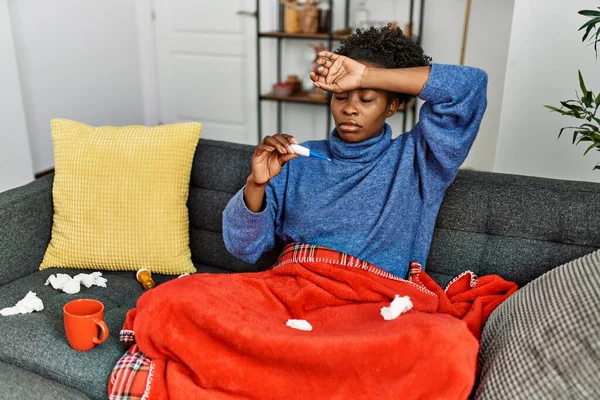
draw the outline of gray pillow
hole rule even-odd
[[[600,399],[600,250],[560,266],[532,281],[508,299],[491,314],[482,333],[479,362],[480,370],[479,382],[474,397],[479,400],[495,399]]]

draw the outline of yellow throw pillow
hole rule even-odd
[[[55,175],[53,187],[53,200],[54,210],[51,239],[39,269],[58,267],[122,271],[133,271],[147,267],[151,272],[161,274],[178,274],[195,272],[189,245],[189,221],[187,203],[192,162],[201,131],[201,123],[178,123],[154,127],[138,126],[114,127],[110,126],[96,127],[65,119],[55,119],[51,122],[55,164]]]

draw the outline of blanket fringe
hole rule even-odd
[[[467,270],[460,274],[454,278],[448,283],[444,289],[444,292],[447,292],[450,287],[456,282],[460,280],[462,278],[467,275],[470,275],[470,288],[474,288],[476,286],[478,277],[475,273],[469,270]]]
[[[412,261],[409,274],[409,279],[404,279],[383,270],[374,265],[347,254],[319,246],[306,244],[291,243],[286,246],[278,260],[277,264],[272,267],[273,270],[289,264],[296,263],[302,264],[307,263],[324,263],[359,269],[367,271],[381,277],[392,280],[407,283],[422,292],[432,296],[436,297],[436,294],[425,287],[418,278],[418,275],[422,270],[421,264]],[[415,280],[411,279],[412,275],[416,275]]]

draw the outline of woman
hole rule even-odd
[[[425,265],[439,208],[444,194],[472,146],[486,107],[487,74],[481,70],[469,67],[433,64],[420,47],[404,36],[399,28],[383,27],[359,32],[348,38],[336,53],[320,52],[318,74],[310,74],[315,86],[334,93],[330,106],[336,127],[328,140],[306,142],[305,146],[330,158],[332,162],[297,157],[287,146],[297,142],[291,135],[279,134],[266,137],[256,148],[252,160],[252,172],[243,188],[232,199],[223,213],[223,235],[228,251],[251,264],[276,244],[305,243],[326,247],[359,258],[399,277],[406,277],[411,260]],[[426,101],[420,111],[419,122],[412,130],[394,139],[389,125],[384,122],[415,95]]]

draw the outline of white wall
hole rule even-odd
[[[19,76],[16,63],[10,19],[6,0],[0,0],[0,61],[0,100],[0,192],[25,184],[33,179],[33,172],[23,105],[19,83]]]
[[[560,0],[517,0],[515,4],[497,151],[493,171],[557,178],[600,182],[600,172],[591,170],[600,160],[599,153],[593,151],[583,158],[584,145],[572,146],[570,134],[557,139],[557,135],[561,127],[579,124],[578,120],[562,116],[543,108],[544,104],[559,105],[559,101],[573,98],[578,85],[577,70],[581,69],[588,87],[598,93],[600,89],[600,65],[596,60],[593,48],[581,43],[581,33],[576,30],[588,19],[577,14],[580,9],[596,9],[599,5],[598,0],[580,0],[576,2]]]
[[[94,125],[119,125],[143,123],[144,119],[134,1],[112,0],[92,1],[70,0],[10,0],[9,5],[16,51],[21,78],[22,90],[29,131],[34,170],[38,172],[53,167],[53,159],[50,120],[56,117],[70,118]]]
[[[499,132],[499,126],[501,113],[512,21],[514,0],[478,0],[472,2],[471,13],[465,58],[465,64],[481,68],[488,73],[487,108],[478,135],[470,152],[462,167],[476,170],[491,171],[493,168]]]

